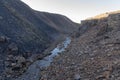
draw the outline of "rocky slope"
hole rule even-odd
[[[9,77],[13,74],[16,75],[20,70],[21,72],[22,73],[31,62],[31,58],[30,57],[37,54],[41,54],[38,56],[40,57],[42,56],[41,53],[46,49],[51,46],[52,43],[64,38],[62,37],[70,34],[75,30],[77,29],[78,25],[70,20],[66,17],[61,15],[48,13],[44,12],[39,12],[32,9],[21,1],[22,0],[0,0],[0,79],[4,76],[2,75],[7,73]]]
[[[103,17],[98,19],[94,18],[87,20],[82,21],[81,26],[78,31],[77,33],[73,34],[73,38],[69,48],[67,48],[65,52],[59,56],[55,58],[54,62],[52,63],[50,67],[44,69],[40,75],[41,75],[41,79],[39,80],[120,80],[120,12],[118,11],[117,13],[113,13],[108,15],[108,17]]]

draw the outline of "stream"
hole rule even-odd
[[[60,44],[58,44],[56,48],[55,48],[51,51],[51,55],[50,55],[46,57],[41,60],[38,60],[34,62],[34,63],[29,66],[28,70],[24,73],[22,74],[24,75],[22,75],[18,78],[14,80],[39,80],[40,76],[40,72],[41,68],[47,67],[50,66],[50,65],[54,58],[56,56],[62,52],[66,50],[64,49],[67,48],[71,41],[70,37],[67,37],[65,41],[64,41]]]

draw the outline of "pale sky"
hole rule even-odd
[[[95,16],[95,15],[107,12],[112,11],[120,10],[120,0],[21,0],[30,6],[32,8],[39,11],[43,11],[52,13],[56,13],[61,14],[66,16],[75,22],[80,22],[80,20],[83,20],[89,17]]]

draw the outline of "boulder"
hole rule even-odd
[[[81,78],[79,74],[75,74],[74,76],[74,80],[81,80]]]
[[[16,59],[18,64],[20,64],[26,61],[26,59],[25,58],[21,56],[17,56]]]
[[[11,43],[8,47],[9,51],[18,51],[18,48],[16,44],[15,43]]]
[[[4,36],[0,36],[0,42],[2,43],[7,41],[7,38]]]

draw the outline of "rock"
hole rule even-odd
[[[114,28],[118,29],[120,24],[120,16],[119,18],[120,14],[120,13],[116,14],[113,14],[109,15],[108,20],[108,26],[111,28],[113,28],[116,29]]]
[[[26,61],[26,59],[25,58],[21,56],[17,56],[16,59],[17,63],[20,64]]]
[[[106,71],[104,72],[103,73],[103,74],[96,77],[96,80],[102,79],[109,80],[110,76],[110,71]]]
[[[15,66],[17,64],[15,63],[11,63],[11,66]]]
[[[6,42],[7,40],[8,39],[4,36],[0,36],[0,42]]]
[[[74,77],[75,80],[80,80],[81,78],[79,74],[75,74]]]
[[[15,43],[11,43],[8,47],[9,51],[18,51],[18,48],[16,44]]]

